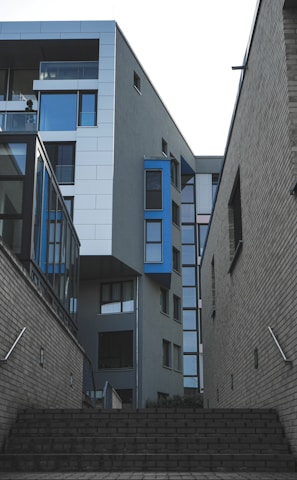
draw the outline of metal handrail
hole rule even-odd
[[[26,327],[24,327],[14,342],[12,346],[4,358],[0,359],[0,363],[4,363],[7,362],[8,359],[14,349],[22,336],[24,333],[26,329]]]
[[[271,335],[274,340],[277,347],[280,352],[283,359],[285,363],[285,364],[292,365],[292,360],[290,360],[287,358],[280,345],[271,327],[269,325],[268,329]]]

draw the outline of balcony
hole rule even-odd
[[[0,112],[0,132],[33,132],[37,131],[37,112]]]
[[[40,67],[39,80],[66,80],[73,79],[71,80],[90,79],[98,79],[98,68],[99,64],[95,61],[90,61],[86,62],[41,62]]]

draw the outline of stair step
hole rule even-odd
[[[158,453],[150,454],[146,453],[116,454],[22,454],[18,455],[12,454],[1,454],[1,472],[13,471],[38,472],[102,471],[119,471],[123,472],[134,471],[168,472],[172,471],[219,472],[250,472],[254,471],[269,472],[295,472],[295,463],[291,455],[287,454],[197,454],[179,453],[170,454]]]

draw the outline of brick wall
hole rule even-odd
[[[262,0],[259,14],[229,144],[227,150],[222,178],[202,266],[202,287],[205,372],[205,405],[212,407],[273,407],[277,408],[294,452],[297,456],[297,384],[296,379],[297,357],[297,271],[296,267],[297,251],[297,198],[288,192],[296,176],[295,158],[297,147],[296,115],[297,95],[288,92],[294,91],[297,75],[297,50],[291,49],[290,63],[286,57],[286,42],[297,46],[296,10],[283,11],[283,0]],[[228,216],[228,204],[238,169],[240,174],[242,216],[243,246],[232,271],[228,273],[230,265],[230,222]],[[272,327],[287,357],[293,360],[292,367],[285,364],[268,330],[268,326]],[[211,264],[214,257],[216,316],[212,318],[212,289]],[[287,73],[295,62],[296,72],[287,81]],[[258,355],[258,367],[255,361],[256,351]]]
[[[0,241],[0,358],[4,358],[22,329],[26,327],[25,332],[6,363],[0,363],[0,448],[7,433],[19,410],[28,407],[82,407],[82,384],[83,352],[78,342],[59,319],[37,290],[24,270]],[[44,349],[44,366],[40,366],[40,348]],[[73,374],[73,385],[70,387],[70,374]]]

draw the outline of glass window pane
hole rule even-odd
[[[119,331],[117,332],[105,332],[99,334],[99,368],[133,368],[133,331]]]
[[[196,264],[195,245],[183,245],[182,248],[182,264]]]
[[[184,375],[197,375],[197,356],[195,355],[184,355]]]
[[[36,94],[33,90],[33,81],[39,79],[39,70],[29,70],[31,69],[26,70],[22,69],[23,70],[15,70],[11,71],[11,77],[12,81],[11,90],[11,100],[26,100],[36,98]]]
[[[27,145],[20,143],[4,143],[0,145],[0,175],[25,175],[26,169],[26,165]]]
[[[184,387],[186,388],[190,388],[194,389],[198,388],[198,377],[184,377]]]
[[[7,181],[0,181],[0,214],[4,214],[11,215],[20,214],[22,213],[23,199],[23,181],[11,181],[5,180]]]
[[[186,308],[195,308],[196,306],[196,288],[192,287],[184,287],[183,290],[183,307]]]
[[[182,222],[187,223],[194,223],[195,219],[194,210],[194,204],[182,204]]]
[[[161,262],[162,260],[162,251],[161,244],[146,244],[146,262]]]
[[[183,329],[186,330],[194,330],[197,328],[196,319],[196,310],[184,310],[183,313]]]
[[[191,331],[187,332],[184,332],[183,336],[184,342],[184,352],[197,352],[197,333],[196,331],[190,332]]]
[[[182,226],[182,243],[185,244],[194,244],[195,242],[195,229],[194,225],[184,225],[186,226]]]
[[[208,225],[199,224],[201,225],[198,226],[199,232],[199,246],[200,256],[202,256],[204,248],[206,238],[208,229]]]
[[[1,68],[0,73],[0,101],[6,99],[6,90],[7,74],[7,70],[2,70]]]
[[[146,209],[162,209],[162,175],[161,171],[146,171]]]
[[[184,286],[191,286],[196,285],[196,277],[195,273],[196,271],[195,267],[183,267],[182,270],[182,281]]]
[[[64,130],[69,131],[76,130],[77,114],[77,95],[74,93],[65,93],[47,94],[45,93],[41,95],[40,112],[40,131],[62,131]]]
[[[194,186],[192,185],[187,185],[183,187],[181,193],[182,202],[185,203],[194,203]]]
[[[161,242],[161,221],[147,221],[146,224],[146,241],[149,242]]]
[[[2,219],[0,222],[0,237],[2,237],[5,243],[6,243],[13,253],[21,253],[22,241],[22,233],[23,221],[15,219]]]
[[[80,102],[79,121],[79,125],[82,126],[95,126],[96,124],[96,112],[97,108],[96,103],[96,94],[94,93],[81,93],[80,96]]]

